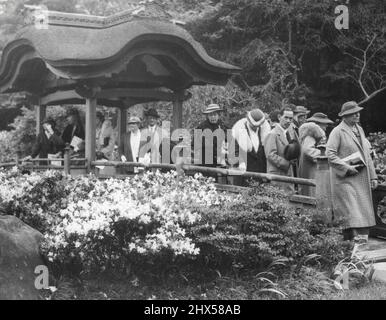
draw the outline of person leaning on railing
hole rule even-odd
[[[268,121],[266,120],[265,115],[260,109],[254,109],[249,111],[246,116],[235,123],[232,129],[232,137],[234,140],[231,145],[235,144],[235,156],[239,159],[238,164],[238,168],[241,172],[245,171],[254,172],[266,173],[267,167],[267,161],[265,151],[264,151],[267,138],[271,130],[271,127]],[[240,176],[235,178],[235,184],[246,186],[247,184],[246,179]]]
[[[326,135],[325,133],[327,126],[333,123],[324,113],[315,113],[312,117],[306,120],[306,123],[302,124],[299,129],[299,139],[301,146],[301,153],[299,161],[299,177],[306,179],[315,179],[317,167],[317,158],[322,154],[321,147],[323,144],[325,147],[326,139]],[[315,197],[316,193],[315,187],[304,185],[299,185],[299,193],[303,195]]]
[[[56,124],[54,120],[50,118],[45,118],[42,122],[42,132],[38,134],[36,141],[33,146],[31,155],[24,158],[23,160],[27,161],[38,156],[43,159],[52,158],[60,158],[62,151],[64,147],[64,142],[56,129]],[[40,161],[40,165],[46,165],[49,163],[46,161]]]
[[[206,118],[203,122],[200,123],[196,129],[203,134],[201,141],[196,142],[200,143],[198,150],[194,150],[196,141],[193,138],[192,141],[192,150],[196,151],[193,156],[198,159],[198,165],[213,168],[226,166],[225,157],[224,155],[226,150],[227,136],[227,131],[229,128],[222,122],[221,116],[224,110],[218,104],[209,104],[203,112]],[[213,139],[213,140],[205,138],[205,130],[209,130]],[[217,174],[206,174],[210,176],[217,177]],[[218,154],[218,149],[220,149],[222,153]],[[211,157],[208,156],[209,153]]]

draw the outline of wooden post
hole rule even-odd
[[[177,91],[175,99],[173,102],[173,112],[172,125],[172,129],[175,130],[179,128],[182,128],[182,124],[183,104],[183,93]]]
[[[41,124],[44,119],[46,115],[46,106],[44,105],[37,105],[36,107],[35,105],[35,110],[36,128],[36,136],[38,136],[40,132],[41,134],[42,128]]]
[[[92,172],[91,162],[95,160],[96,136],[96,112],[97,102],[96,98],[86,98],[86,126],[85,139],[85,157],[87,162],[88,172]]]
[[[16,165],[18,169],[19,167],[19,165],[21,157],[21,150],[18,148],[17,147],[16,154]]]
[[[318,156],[317,159],[317,168],[315,176],[316,186],[316,195],[317,207],[319,211],[324,217],[326,222],[331,222],[332,218],[332,198],[331,187],[330,172],[329,168],[328,159],[326,156]]]
[[[69,175],[70,173],[70,151],[71,149],[69,143],[66,143],[66,145],[64,151],[64,171],[66,175]]]
[[[123,107],[118,109],[118,117],[117,122],[118,138],[117,140],[118,148],[119,146],[120,148],[123,137],[126,132],[127,122],[127,107]]]

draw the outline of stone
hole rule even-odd
[[[37,276],[34,272],[36,267],[44,264],[39,251],[39,244],[43,237],[41,233],[24,223],[19,219],[13,216],[7,215],[0,215],[0,300],[34,300],[39,299],[39,292],[35,287],[35,281]]]
[[[376,263],[372,266],[371,279],[373,281],[378,281],[386,283],[386,263]]]
[[[355,254],[358,259],[365,261],[378,262],[382,262],[386,261],[386,241],[381,239],[372,239],[370,238],[367,244],[365,244],[359,245]]]

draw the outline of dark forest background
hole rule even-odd
[[[349,100],[361,101],[386,86],[386,0],[349,0],[349,30],[337,30],[333,24],[337,16],[334,12],[337,5],[346,3],[346,1],[320,0],[172,0],[157,1],[99,0],[58,0],[32,1],[7,0],[0,2],[0,51],[22,26],[24,12],[27,6],[43,4],[52,10],[100,15],[109,15],[137,6],[147,6],[156,4],[173,18],[186,23],[184,27],[202,44],[211,56],[242,67],[243,71],[241,76],[233,78],[225,88],[209,86],[192,88],[193,99],[185,103],[185,126],[192,127],[202,118],[201,111],[207,102],[220,102],[226,109],[228,119],[235,119],[242,116],[246,110],[259,107],[268,112],[287,103],[304,105],[313,111],[323,111],[335,120],[342,104]],[[32,107],[23,94],[0,96],[0,131],[15,128],[10,125],[17,114],[22,114],[21,106]],[[363,124],[367,132],[386,129],[386,118],[382,112],[385,102],[379,101],[376,107],[370,108],[363,115]]]

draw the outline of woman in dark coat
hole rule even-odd
[[[224,143],[226,143],[227,135],[227,129],[229,129],[220,119],[220,114],[223,110],[216,104],[210,104],[203,113],[206,115],[206,120],[201,123],[197,128],[198,130],[202,130],[202,134],[207,128],[213,134],[216,130],[220,130],[224,133],[223,137],[218,137],[215,135],[213,136],[213,140],[209,139],[205,139],[205,136],[203,135],[200,148],[200,154],[195,154],[195,158],[201,159],[199,165],[208,167],[212,167],[225,166],[225,157],[221,157],[218,153],[218,148],[222,149]],[[211,158],[206,160],[206,151],[213,153]],[[194,147],[194,139],[193,141],[193,149]]]
[[[28,160],[37,156],[40,158],[48,158],[49,155],[60,157],[60,155],[65,146],[63,141],[55,127],[57,126],[54,120],[47,117],[42,123],[43,130],[39,134],[35,143],[33,147],[31,156],[26,157],[25,160]],[[41,161],[39,165],[47,165],[47,161]]]

